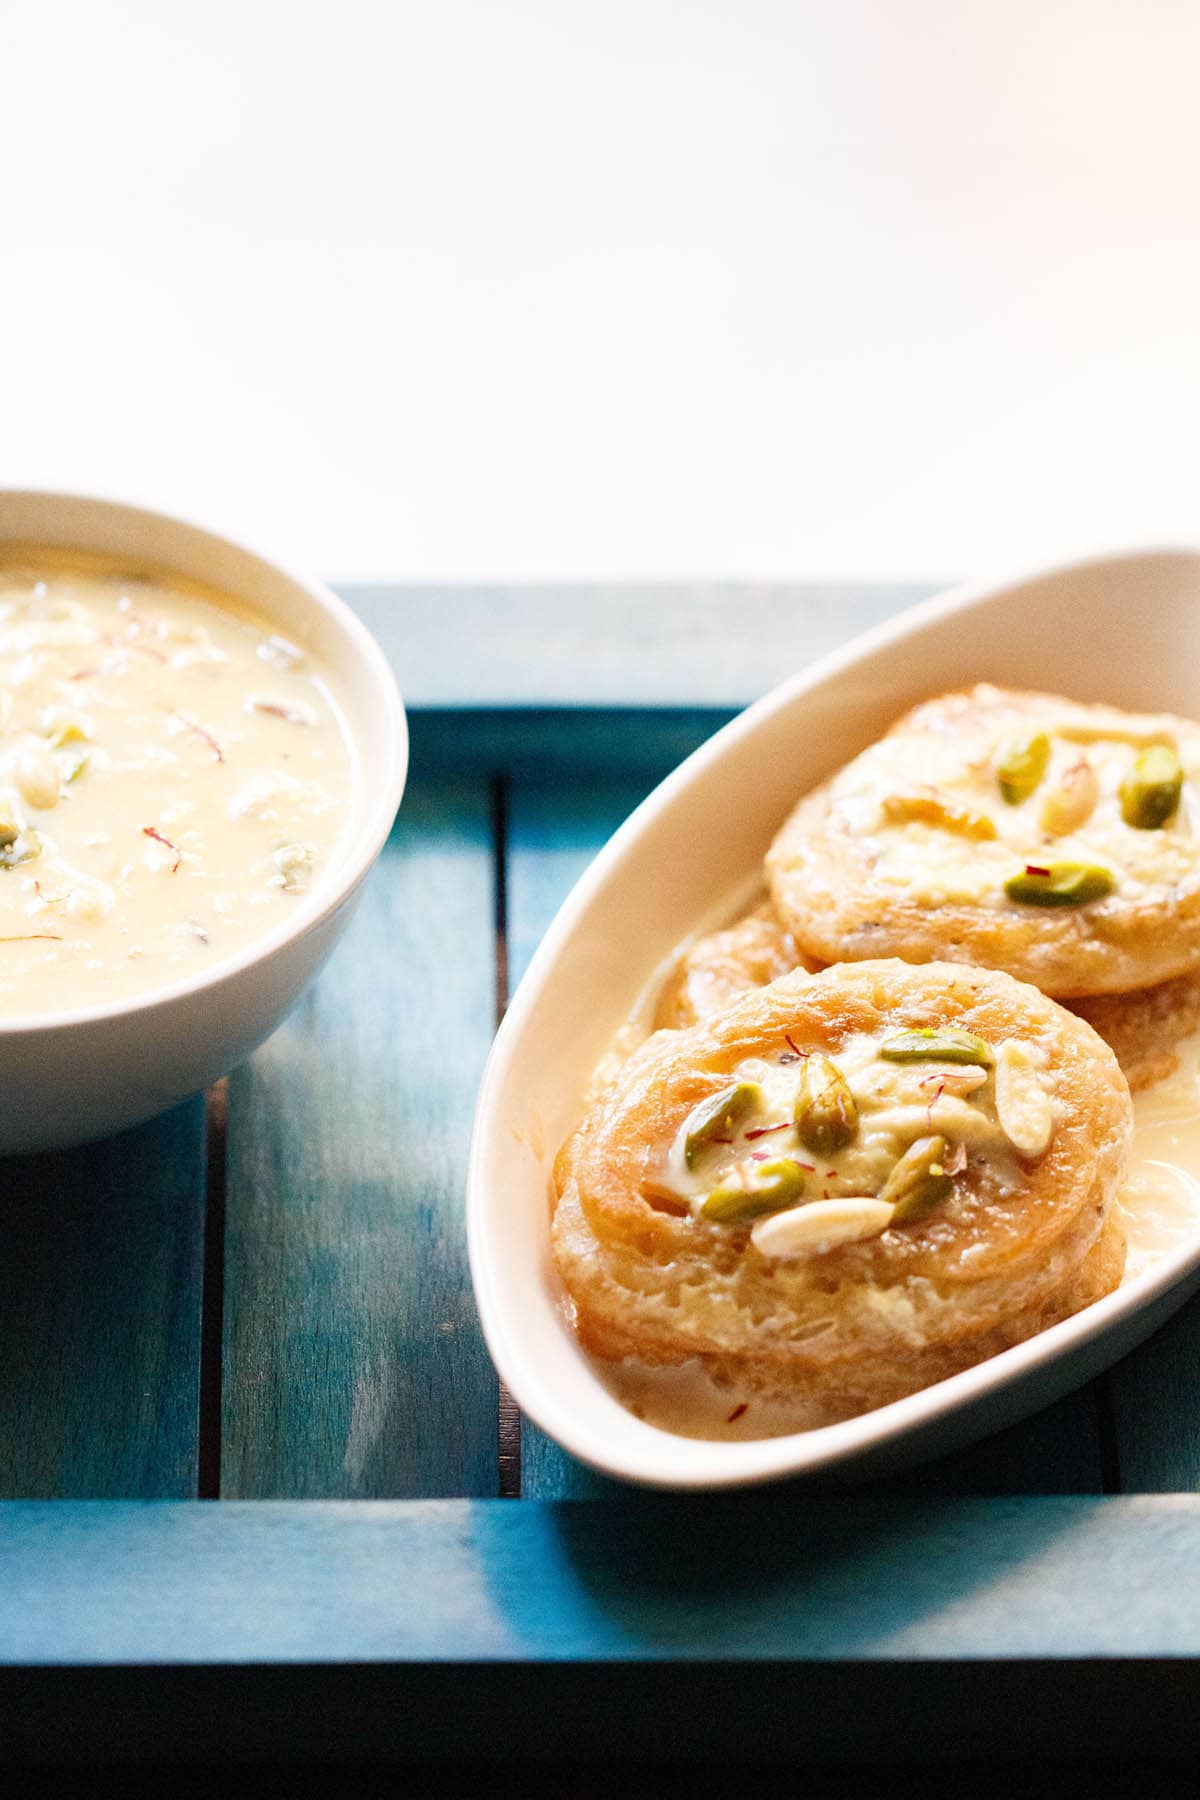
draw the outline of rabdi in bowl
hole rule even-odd
[[[390,826],[405,780],[406,736],[402,706],[384,656],[366,631],[334,595],[212,535],[164,517],[106,503],[39,494],[0,494],[0,1049],[8,1105],[0,1111],[0,1151],[60,1146],[135,1123],[212,1081],[270,1032],[330,950]]]

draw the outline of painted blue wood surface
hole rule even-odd
[[[724,1497],[633,1496],[593,1503],[470,1501],[299,1503],[8,1503],[0,1508],[0,1664],[427,1661],[528,1659],[576,1661],[931,1662],[955,1658],[1200,1657],[1200,1497],[812,1498],[787,1487]]]
[[[414,764],[427,770],[472,775],[485,770],[519,779],[543,780],[549,770],[579,781],[628,777],[649,783],[682,761],[734,715],[733,709],[682,709],[676,710],[531,708],[508,712],[481,712],[470,709],[423,711],[408,715]]]
[[[1200,1305],[1194,1299],[1157,1333],[1110,1372],[1116,1462],[1122,1490],[1130,1493],[1200,1491]]]
[[[256,1504],[0,1506],[0,1663],[272,1663],[346,1664],[341,1690],[271,1685],[280,1744],[317,1749],[325,1714],[386,1735],[389,1706],[424,1751],[470,1720],[534,1752],[587,1726],[578,1690],[524,1689],[419,1686],[431,1665],[552,1671],[653,1665],[656,1679],[610,1695],[623,1721],[645,1693],[671,1694],[673,1719],[736,1755],[754,1744],[781,1665],[800,1672],[779,1744],[842,1755],[865,1720],[912,1748],[912,1717],[945,1725],[973,1670],[1043,1659],[1083,1671],[1079,1713],[1095,1744],[1121,1727],[1177,1748],[1184,1726],[1167,1701],[1200,1657],[1200,1500],[1012,1499],[1101,1485],[1097,1390],[872,1495],[822,1501],[787,1487],[734,1500],[672,1501],[603,1484],[530,1430],[522,1443],[526,1495],[606,1495],[599,1505],[379,1503],[359,1497],[495,1493],[497,1394],[470,1305],[461,1228],[466,1132],[495,1008],[493,782],[508,782],[508,970],[514,983],[565,890],[648,785],[748,694],[735,667],[723,685],[710,633],[704,705],[643,712],[565,709],[573,679],[566,631],[547,680],[512,711],[456,712],[458,693],[414,717],[414,774],[398,827],[348,940],[304,1006],[229,1086],[223,1491]],[[185,1496],[195,1492],[204,1170],[202,1105],[195,1101],[155,1125],[72,1156],[6,1164],[0,1223],[6,1301],[0,1317],[0,1494]],[[1200,1486],[1192,1401],[1200,1376],[1200,1332],[1193,1308],[1112,1375],[1107,1474],[1136,1489]],[[253,1730],[247,1687],[207,1690],[216,1710],[159,1699],[140,1674],[93,1709],[132,1743],[142,1722],[166,1750]],[[81,1690],[30,1681],[18,1707],[33,1751],[66,1742]],[[676,679],[686,601],[644,611],[645,692]],[[996,1717],[985,1681],[962,1717],[1019,1745],[1046,1705],[1040,1687]],[[1124,1677],[1110,1659],[1164,1659],[1142,1705],[1116,1703]],[[853,1711],[812,1701],[819,1670],[843,1668]],[[824,636],[860,628],[877,597],[821,612]],[[399,606],[382,634],[401,671],[410,619]],[[404,1687],[371,1688],[365,1665],[404,1669]],[[272,1496],[350,1496],[355,1504],[268,1505]],[[443,613],[437,627],[467,676],[471,659]],[[938,1494],[1004,1493],[996,1503],[946,1503]],[[803,596],[788,596],[789,632],[803,636]],[[576,647],[605,632],[584,607]],[[603,701],[604,667],[575,681]],[[730,1669],[751,1671],[730,1708]]]
[[[222,1493],[238,1498],[496,1493],[497,1385],[477,1324],[466,1265],[463,1195],[469,1118],[493,1028],[495,1007],[494,860],[490,791],[484,780],[425,783],[416,772],[393,834],[342,946],[288,1023],[231,1079],[229,1090]]]
[[[934,583],[570,583],[512,586],[347,585],[340,590],[390,653],[410,710],[461,709],[495,716],[535,708],[566,707],[576,712],[633,707],[653,709],[661,718],[689,708],[741,708],[778,677],[797,670],[935,591]]]
[[[508,974],[511,989],[516,987],[555,912],[584,869],[665,769],[656,769],[637,779],[617,776],[591,778],[583,787],[567,779],[517,778],[510,783],[507,811]],[[521,1493],[541,1499],[586,1498],[622,1492],[622,1488],[571,1457],[533,1425],[521,1421]]]
[[[204,1105],[195,1099],[155,1121],[98,1144],[55,1155],[4,1159],[0,1184],[0,1495],[30,1497],[185,1497],[196,1492],[205,1184]]]
[[[0,1508],[0,1700],[7,1755],[54,1762],[178,1758],[642,1758],[747,1762],[884,1757],[925,1762],[975,1756],[1195,1754],[1200,1747],[1200,1498],[813,1499],[778,1488],[741,1497],[564,1502],[10,1504]]]

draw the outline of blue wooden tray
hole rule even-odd
[[[412,710],[413,770],[398,824],[346,942],[288,1023],[225,1084],[144,1128],[78,1152],[4,1163],[0,1204],[0,1702],[9,1757],[424,1756],[830,1757],[1146,1753],[1200,1748],[1200,1310],[1195,1304],[1112,1374],[1036,1419],[904,1480],[840,1495],[786,1488],[716,1501],[633,1494],[589,1474],[524,1424],[500,1391],[477,1329],[466,1266],[462,1186],[473,1099],[497,1016],[560,899],[638,798],[777,670],[789,672],[918,596],[917,590],[776,588],[350,591],[393,657]]]

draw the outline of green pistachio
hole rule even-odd
[[[76,781],[90,762],[92,752],[90,747],[82,747],[66,753],[60,757],[59,765],[64,783],[68,785]]]
[[[1025,869],[1008,878],[1004,885],[1008,898],[1024,904],[1048,907],[1083,905],[1105,897],[1113,891],[1115,884],[1112,873],[1101,865],[1062,861],[1043,866],[1027,865]]]
[[[53,723],[48,726],[45,733],[52,747],[59,748],[69,743],[86,741],[86,733],[77,718],[69,715],[56,717]]]
[[[42,840],[37,830],[27,829],[6,839],[0,845],[0,869],[12,869],[36,859],[42,852]]]
[[[858,1111],[849,1086],[834,1062],[820,1053],[812,1053],[802,1066],[794,1104],[794,1119],[801,1142],[814,1153],[827,1157],[849,1144],[858,1132]]]
[[[982,1039],[962,1029],[947,1027],[943,1028],[917,1028],[905,1031],[883,1040],[878,1053],[887,1060],[901,1062],[934,1061],[991,1066],[993,1058],[990,1048]]]
[[[704,1152],[714,1141],[732,1137],[743,1122],[762,1107],[762,1090],[755,1082],[739,1082],[720,1091],[699,1104],[686,1121],[684,1151],[686,1168],[693,1170]]]
[[[1050,743],[1048,735],[1041,729],[1016,736],[1004,745],[997,758],[996,773],[1002,797],[1010,805],[1019,804],[1030,796],[1044,779],[1050,759]]]
[[[724,1182],[709,1193],[700,1207],[701,1216],[712,1222],[738,1224],[793,1206],[802,1197],[805,1184],[805,1173],[796,1162],[784,1157],[750,1167],[745,1186],[735,1180]]]
[[[949,1198],[953,1190],[953,1178],[945,1171],[946,1141],[941,1135],[918,1138],[897,1161],[877,1197],[894,1207],[893,1222],[902,1223],[917,1220]]]
[[[1162,744],[1149,747],[1139,754],[1119,789],[1122,817],[1128,825],[1141,829],[1154,829],[1163,827],[1178,809],[1182,791],[1183,771],[1178,755],[1173,748]]]

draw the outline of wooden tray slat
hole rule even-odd
[[[197,1098],[144,1126],[72,1152],[4,1160],[0,1212],[0,1267],[4,1272],[0,1317],[0,1495],[35,1498],[189,1497],[196,1492],[205,1190],[204,1101]]]
[[[465,709],[484,717],[557,706],[590,712],[608,707],[656,709],[662,720],[691,707],[741,707],[764,691],[773,678],[799,669],[936,591],[930,583],[634,583],[491,586],[344,585],[340,590],[389,652],[410,710]]]
[[[1122,1492],[1179,1492],[1200,1490],[1200,1302],[1193,1300],[1150,1339],[1117,1365],[1109,1375],[1115,1447],[1115,1460]]]
[[[594,1504],[455,1500],[345,1503],[8,1503],[0,1508],[6,1579],[0,1589],[0,1663],[74,1664],[97,1659],[134,1663],[399,1660],[462,1661],[531,1657],[555,1660],[705,1661],[932,1661],[955,1657],[1200,1656],[1200,1496],[937,1498],[861,1495],[816,1497],[777,1485],[736,1495],[677,1496],[636,1493]],[[1139,1570],[1123,1539],[1145,1558]]]
[[[417,776],[347,938],[291,1020],[231,1079],[229,1092],[222,1493],[243,1498],[495,1494],[497,1461],[496,1381],[477,1326],[466,1265],[463,1194],[469,1118],[493,1028],[495,1004],[494,868],[491,796],[484,779],[429,783]]]
[[[1097,1390],[1094,1384],[1070,1395],[1026,1420],[990,1436],[954,1454],[916,1468],[886,1483],[874,1483],[875,1490],[910,1495],[972,1496],[1098,1494],[1106,1490],[1106,1471]]]
[[[409,714],[413,763],[425,769],[472,775],[484,771],[543,782],[551,770],[561,779],[587,780],[623,777],[651,781],[682,761],[735,714],[732,709],[674,709],[662,712],[638,708],[586,709],[542,708],[494,713],[451,709]]]
[[[10,1505],[0,1509],[6,1578],[0,1592],[0,1701],[9,1758],[435,1757],[765,1759],[886,1757],[927,1763],[971,1756],[1196,1754],[1200,1747],[1195,1670],[1200,1651],[1200,1500],[1190,1496],[957,1500],[844,1497],[820,1502],[782,1489],[745,1496],[574,1503],[434,1501],[414,1504]]]
[[[665,769],[640,777],[594,777],[586,785],[520,778],[510,784],[507,812],[508,974],[514,990],[561,902],[605,842],[641,800]],[[594,1473],[527,1421],[521,1421],[521,1493],[541,1499],[588,1498],[624,1491],[622,1486]]]

